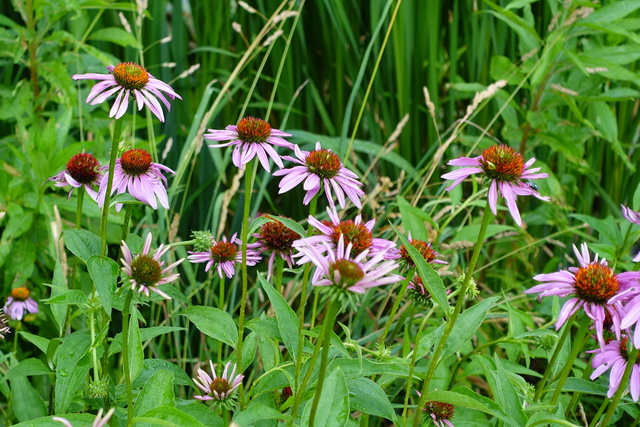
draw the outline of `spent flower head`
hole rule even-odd
[[[202,395],[195,395],[194,398],[203,401],[216,401],[219,403],[230,399],[233,392],[242,382],[244,376],[236,373],[236,365],[229,362],[225,365],[222,375],[218,376],[215,369],[217,365],[210,362],[211,376],[205,371],[199,368],[197,370],[197,378],[194,378],[194,383],[206,394]]]
[[[623,374],[629,362],[629,358],[632,348],[626,336],[622,336],[621,340],[613,340],[606,344],[603,349],[596,350],[592,362],[593,371],[590,378],[592,381],[610,369],[609,386],[607,397],[611,399],[620,386]],[[634,402],[638,402],[640,395],[640,355],[634,360],[630,362],[633,364],[629,387],[631,392],[631,396]]]
[[[169,202],[166,188],[167,180],[163,173],[175,173],[171,169],[163,165],[152,162],[152,156],[144,149],[133,149],[125,152],[116,161],[111,195],[115,194],[127,193],[154,209],[158,209],[158,202],[168,210]],[[108,181],[108,173],[102,177],[97,197],[99,207],[103,206],[106,194]],[[122,204],[118,203],[116,207],[117,212],[121,210]],[[108,166],[104,166],[103,170],[108,170]]]
[[[118,119],[124,115],[128,107],[130,96],[134,96],[139,111],[146,105],[160,121],[164,123],[164,114],[159,99],[169,111],[171,106],[164,94],[168,95],[171,99],[182,99],[169,85],[155,78],[143,67],[132,62],[125,62],[115,66],[111,65],[107,67],[108,74],[91,73],[83,74],[76,74],[71,77],[75,80],[81,80],[85,79],[100,80],[90,91],[86,101],[92,105],[100,104],[105,101],[112,95],[117,94],[116,98],[108,117]]]
[[[532,158],[525,163],[521,154],[517,152],[512,148],[506,145],[494,145],[484,150],[482,155],[473,158],[463,157],[449,161],[447,165],[456,166],[463,166],[463,168],[442,175],[442,179],[453,180],[453,183],[445,190],[449,191],[469,176],[475,174],[481,174],[489,185],[488,203],[493,213],[497,215],[497,205],[498,191],[505,199],[509,210],[515,222],[521,226],[522,222],[516,203],[517,196],[533,196],[544,201],[550,201],[549,197],[544,197],[539,194],[537,185],[531,182],[531,180],[546,178],[548,174],[539,172],[541,168],[531,168],[536,159]]]
[[[293,148],[297,158],[283,155],[283,159],[291,161],[299,165],[274,172],[273,176],[284,176],[279,185],[279,194],[289,191],[303,182],[303,188],[306,192],[303,202],[306,206],[323,188],[330,207],[335,208],[333,197],[334,192],[341,208],[345,208],[346,203],[345,194],[357,208],[362,209],[361,199],[364,195],[362,184],[355,173],[345,167],[337,154],[328,149],[322,149],[320,142],[316,142],[316,150],[310,152],[302,151],[297,145]]]
[[[282,159],[276,151],[273,146],[279,146],[289,148],[293,148],[294,144],[290,143],[283,138],[292,135],[270,127],[268,122],[261,119],[249,116],[244,118],[236,125],[229,125],[223,130],[208,129],[208,133],[204,134],[204,138],[208,140],[219,141],[231,141],[222,144],[208,145],[214,148],[230,146],[234,146],[232,157],[233,164],[240,169],[244,169],[244,166],[256,156],[266,171],[270,172],[269,156],[281,169],[283,166]]]
[[[21,321],[23,318],[26,313],[36,314],[39,311],[37,302],[30,297],[30,290],[23,286],[12,289],[10,294],[3,308],[9,319]]]
[[[193,263],[206,263],[205,272],[209,271],[212,266],[216,266],[220,279],[225,275],[229,278],[233,277],[235,273],[235,266],[242,263],[241,241],[237,237],[237,233],[234,233],[229,241],[224,237],[219,242],[212,239],[208,251],[190,251],[188,257],[189,261]],[[248,266],[253,266],[261,260],[260,254],[256,251],[247,247],[246,262]]]
[[[142,251],[134,257],[125,241],[122,241],[122,245],[121,249],[123,256],[121,260],[123,266],[122,270],[127,276],[132,289],[145,294],[148,298],[150,295],[150,291],[154,292],[166,299],[172,298],[159,289],[158,286],[173,282],[179,277],[178,273],[170,275],[170,271],[185,260],[181,259],[164,268],[165,261],[161,261],[161,257],[169,250],[169,247],[161,244],[155,251],[151,251],[152,234],[148,232]]]
[[[412,239],[410,231],[408,234],[408,241],[422,256],[427,263],[432,264],[448,264],[445,260],[436,259],[441,255],[433,249],[432,244],[418,239]],[[399,264],[404,267],[415,268],[416,266],[406,247],[403,245],[398,249],[394,247],[385,254],[385,259],[394,259],[398,260]]]
[[[610,316],[612,328],[618,338],[621,333],[621,320],[624,310],[621,302],[611,299],[622,290],[635,286],[640,278],[640,272],[628,272],[617,274],[609,267],[605,258],[599,261],[597,253],[592,262],[587,245],[583,243],[580,250],[574,245],[574,252],[581,267],[573,267],[553,273],[536,275],[533,279],[543,283],[526,290],[525,293],[538,293],[540,297],[554,295],[561,297],[572,296],[562,308],[556,323],[557,330],[578,310],[583,309],[586,315],[593,320],[598,340],[602,348],[604,344],[603,330],[607,312]]]
[[[55,187],[64,187],[68,185],[72,187],[67,195],[69,199],[74,188],[78,188],[83,187],[89,196],[95,201],[97,200],[97,193],[93,188],[94,185],[98,185],[101,179],[102,175],[100,171],[100,165],[98,161],[92,154],[83,152],[73,156],[66,164],[66,169],[51,177],[47,180],[54,182]]]

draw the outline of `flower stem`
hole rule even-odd
[[[564,383],[569,375],[573,366],[575,360],[586,343],[589,336],[588,330],[592,323],[592,320],[584,314],[578,331],[576,334],[572,346],[572,350],[558,379],[554,393],[549,403],[553,407],[556,403],[562,391]]]
[[[85,192],[85,188],[82,184],[78,189],[77,199],[76,218],[75,226],[76,230],[81,228],[81,223],[83,207],[83,201]]]
[[[415,270],[411,269],[407,272],[407,276],[403,282],[402,282],[400,291],[394,302],[393,306],[386,323],[382,334],[378,342],[379,346],[384,346],[385,342],[387,336],[392,322],[403,298],[409,283],[411,276],[412,278]]]
[[[314,427],[315,417],[325,378],[328,356],[330,345],[330,339],[339,306],[337,299],[331,299],[323,323],[323,345],[321,358],[321,362],[319,370],[317,383],[309,418],[309,426]]]
[[[115,120],[109,166],[106,192],[105,193],[103,208],[100,227],[101,247],[101,256],[107,256],[107,243],[106,239],[107,231],[107,225],[113,181],[113,177],[115,165],[123,122],[123,120]]]
[[[240,311],[238,325],[238,341],[236,349],[237,353],[237,359],[238,373],[243,373],[242,356],[242,348],[244,333],[244,325],[248,286],[247,263],[247,248],[249,228],[249,222],[250,206],[256,163],[255,157],[245,165],[245,189],[243,213],[241,245],[242,257],[241,271],[242,273],[242,287],[240,305]],[[241,383],[239,390],[239,404],[241,409],[244,409],[244,389]]]
[[[121,240],[125,242],[127,238],[129,233],[129,225],[131,216],[132,206],[133,205],[127,204],[125,206],[125,215],[122,227],[122,236]]]
[[[125,301],[122,313],[123,320],[122,335],[122,341],[123,365],[127,399],[127,425],[130,425],[133,413],[133,400],[131,376],[129,361],[129,350],[128,348],[131,305],[132,301],[133,293],[131,289],[128,289],[126,294]]]
[[[466,293],[483,245],[488,226],[493,217],[491,210],[486,206],[484,211],[483,220],[478,233],[478,238],[470,261],[467,268],[463,282],[460,288],[460,292],[453,312],[447,321],[445,329],[436,349],[433,354],[429,365],[429,369],[425,377],[418,405],[418,409],[423,407],[429,390],[430,381],[438,365],[447,340],[464,305]],[[420,417],[415,416],[413,426],[417,427],[419,423]]]
[[[627,364],[621,380],[617,390],[613,398],[610,402],[605,415],[604,419],[600,425],[605,426],[610,425],[609,422],[623,394],[627,387],[628,382],[637,359],[639,353],[639,349],[634,348],[630,353],[627,359]]]
[[[282,294],[282,279],[284,263],[284,259],[280,256],[276,255],[275,262],[276,263],[275,268],[275,277],[274,282],[275,288],[278,293]]]
[[[220,278],[219,287],[219,301],[218,306],[220,310],[225,311],[225,277],[224,273]],[[222,349],[223,345],[222,341],[218,341],[218,363],[222,364]]]
[[[544,391],[544,388],[553,368],[555,367],[557,359],[560,353],[564,343],[569,334],[572,325],[577,315],[577,311],[569,318],[565,324],[564,330],[557,343],[553,354],[551,358],[548,363],[542,378],[536,387],[536,392],[534,396],[534,401],[539,401]]]

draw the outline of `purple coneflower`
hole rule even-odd
[[[134,257],[126,243],[123,240],[121,249],[124,258],[121,261],[123,265],[122,271],[130,278],[131,288],[149,297],[151,290],[166,299],[172,298],[158,288],[158,286],[170,283],[174,281],[179,277],[179,273],[169,275],[171,270],[185,260],[181,259],[168,266],[163,268],[164,264],[160,259],[169,249],[169,247],[161,244],[152,254],[151,249],[152,234],[148,233],[141,253]]]
[[[613,340],[606,344],[601,351],[597,350],[592,362],[592,366],[594,370],[590,378],[592,380],[598,377],[611,368],[607,397],[611,399],[618,389],[620,385],[623,374],[629,362],[629,356],[631,351],[628,345],[628,338],[624,336],[619,340]],[[640,395],[640,356],[634,362],[630,379],[630,390],[633,401],[638,402]]]
[[[152,162],[152,156],[144,149],[134,149],[125,152],[116,160],[113,183],[111,194],[129,193],[133,197],[150,206],[154,209],[158,209],[158,203],[168,209],[169,205],[166,187],[168,182],[162,172],[175,173],[171,169],[163,165]],[[103,206],[107,189],[108,173],[102,177],[97,197],[98,206]],[[116,210],[120,211],[122,204],[116,204]]]
[[[304,205],[308,205],[315,195],[323,188],[331,208],[335,208],[332,191],[337,198],[340,207],[344,208],[346,203],[345,194],[353,203],[357,207],[361,210],[362,206],[360,199],[364,194],[362,184],[358,180],[358,176],[344,166],[337,154],[328,149],[322,149],[319,141],[314,152],[301,151],[297,145],[294,148],[297,159],[289,156],[282,157],[300,165],[290,168],[282,169],[273,173],[274,176],[285,176],[279,183],[279,194],[289,191],[304,181],[303,188],[307,191],[303,200]]]
[[[51,177],[47,180],[54,182],[55,187],[64,187],[68,185],[72,187],[68,194],[68,198],[70,198],[74,187],[77,188],[83,186],[89,196],[95,201],[97,200],[97,192],[93,189],[93,185],[98,185],[103,173],[99,172],[100,166],[98,160],[92,154],[83,152],[73,156],[66,165],[66,169]]]
[[[460,183],[470,175],[478,173],[482,174],[486,180],[490,182],[488,198],[488,203],[495,216],[497,212],[498,189],[505,199],[510,212],[515,222],[521,227],[522,221],[516,203],[516,196],[533,196],[544,201],[550,201],[549,197],[540,196],[537,190],[537,185],[527,181],[548,177],[548,173],[538,173],[541,168],[530,168],[535,161],[535,157],[524,163],[522,155],[509,146],[503,145],[495,145],[484,150],[482,155],[474,158],[463,157],[449,161],[447,165],[466,167],[442,175],[443,179],[455,181],[445,190],[449,191]]]
[[[620,337],[621,329],[621,320],[624,310],[620,301],[609,301],[622,290],[625,290],[637,284],[640,277],[640,272],[626,272],[615,275],[605,259],[598,261],[598,255],[591,261],[587,245],[583,243],[580,251],[574,244],[574,252],[580,263],[580,267],[573,267],[553,273],[536,275],[533,279],[544,283],[526,290],[525,293],[539,293],[539,297],[554,295],[561,297],[574,296],[563,305],[555,329],[559,329],[578,309],[583,308],[588,317],[593,319],[598,341],[602,347],[604,345],[603,330],[607,312],[611,317],[611,321],[616,337]]]
[[[229,125],[223,130],[217,130],[209,129],[207,133],[203,135],[205,139],[216,141],[231,141],[222,144],[208,145],[214,148],[230,146],[235,146],[232,155],[233,164],[240,169],[244,169],[244,166],[256,156],[266,171],[270,172],[269,157],[281,168],[283,167],[282,160],[272,145],[291,148],[295,145],[282,138],[292,135],[273,128],[267,122],[261,119],[249,116],[244,118],[236,125]]]
[[[315,245],[304,245],[296,248],[316,266],[312,281],[314,286],[332,286],[340,290],[361,294],[365,293],[366,289],[400,281],[401,277],[391,273],[397,266],[397,262],[390,260],[385,261],[383,251],[368,259],[368,249],[353,257],[352,252],[351,244],[345,246],[343,236],[341,236],[335,249],[330,247],[328,243],[324,242],[325,250],[321,252]],[[298,264],[304,263],[299,259]]]
[[[108,421],[115,411],[115,408],[111,408],[102,418],[103,409],[100,408],[96,417],[91,426],[92,427],[102,427],[106,426]],[[60,417],[52,417],[52,420],[57,421],[63,424],[67,427],[74,427],[67,419]]]
[[[115,66],[111,65],[107,67],[109,74],[90,73],[84,74],[76,74],[71,77],[75,80],[81,80],[85,79],[100,80],[90,91],[86,101],[92,105],[100,104],[112,95],[118,93],[116,98],[108,117],[117,119],[123,116],[127,110],[130,96],[132,92],[140,111],[145,104],[160,121],[164,123],[164,114],[158,99],[170,110],[170,104],[162,92],[166,93],[171,99],[181,98],[169,85],[155,78],[143,67],[132,62],[125,62]]]
[[[205,252],[189,252],[188,258],[191,263],[206,263],[205,272],[215,265],[217,269],[219,277],[223,279],[223,274],[230,278],[234,277],[235,271],[235,264],[242,264],[242,254],[240,246],[243,243],[236,237],[238,233],[234,233],[229,241],[224,237],[219,241],[212,240],[210,250]],[[246,262],[248,266],[253,266],[261,260],[261,257],[257,251],[247,248]]]
[[[422,407],[423,414],[430,416],[434,424],[439,427],[455,427],[449,420],[454,417],[454,405],[446,403],[437,401],[429,401],[425,403],[423,409]],[[421,396],[420,392],[416,391],[417,395]]]
[[[270,217],[272,220],[262,225],[259,232],[252,235],[257,239],[257,242],[247,245],[247,247],[257,251],[260,255],[263,252],[271,252],[268,262],[268,270],[267,281],[271,276],[275,257],[279,256],[286,261],[289,268],[293,268],[293,242],[300,239],[300,235],[287,227],[280,221],[276,218]]]
[[[441,255],[432,248],[432,244],[418,239],[412,239],[410,231],[408,234],[408,239],[410,243],[423,257],[427,263],[434,264],[449,264],[445,261],[436,258]],[[403,244],[400,249],[394,248],[389,250],[385,255],[385,259],[397,259],[400,265],[403,266],[414,268],[415,264],[408,251]]]
[[[640,212],[635,211],[631,209],[624,205],[621,205],[622,211],[624,218],[634,224],[640,225]],[[640,252],[633,258],[633,262],[639,262],[640,260]]]
[[[331,221],[321,221],[311,216],[308,217],[309,224],[318,230],[321,234],[308,237],[294,242],[294,247],[309,245],[315,246],[320,253],[324,253],[328,247],[335,249],[342,235],[345,245],[351,245],[351,255],[355,256],[368,249],[368,256],[372,257],[380,253],[384,253],[393,248],[396,244],[386,239],[378,238],[374,238],[371,231],[375,225],[375,220],[371,220],[363,224],[361,215],[356,216],[355,220],[340,220],[337,211],[333,208],[326,208]],[[300,262],[308,262],[307,258],[303,257]]]
[[[193,398],[204,401],[223,401],[229,398],[234,390],[240,385],[244,377],[242,374],[235,375],[236,366],[234,365],[230,372],[231,362],[227,363],[221,376],[219,378],[216,374],[215,368],[217,365],[209,361],[213,378],[202,369],[197,369],[198,376],[194,380],[195,384],[207,394],[201,396],[197,395]]]
[[[10,328],[8,324],[8,320],[2,308],[0,308],[0,338],[4,340],[4,335],[10,331]]]
[[[7,299],[7,301],[3,308],[4,311],[10,319],[21,321],[26,313],[36,314],[39,311],[37,302],[30,297],[30,290],[23,286],[11,290],[11,294]]]

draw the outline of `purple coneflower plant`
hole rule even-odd
[[[363,224],[361,215],[356,216],[355,220],[340,220],[337,211],[333,208],[326,208],[331,221],[321,221],[311,216],[308,217],[309,224],[318,230],[321,234],[308,237],[294,242],[293,246],[297,248],[301,246],[311,245],[316,247],[320,253],[324,253],[328,247],[335,249],[342,235],[345,245],[351,245],[351,255],[355,256],[368,249],[368,256],[372,257],[380,253],[384,253],[391,249],[396,245],[391,241],[385,239],[372,237],[372,231],[376,221],[373,219]],[[302,262],[307,262],[307,258],[302,257]]]
[[[478,173],[482,175],[489,183],[488,203],[495,216],[497,212],[497,206],[498,190],[505,199],[511,215],[516,223],[521,227],[522,221],[516,203],[516,196],[533,196],[544,201],[550,201],[549,197],[542,197],[537,190],[537,185],[528,181],[547,177],[548,173],[539,173],[540,168],[531,168],[536,158],[531,159],[525,163],[521,154],[516,152],[513,148],[505,145],[495,145],[484,150],[482,155],[473,158],[463,157],[449,161],[447,165],[456,166],[463,166],[463,168],[442,175],[443,179],[455,181],[445,190],[449,191],[469,176]]]
[[[622,211],[624,218],[634,224],[640,225],[640,212],[635,211],[631,209],[624,205],[621,205]],[[633,258],[633,262],[639,262],[640,260],[640,252]]]
[[[324,241],[325,250],[321,252],[315,245],[305,245],[297,247],[299,251],[309,259],[316,267],[312,280],[313,286],[331,286],[342,291],[348,291],[364,295],[366,289],[400,281],[401,277],[390,273],[397,268],[397,263],[392,260],[383,260],[384,254],[382,251],[375,256],[368,258],[368,249],[353,257],[351,244],[345,246],[344,237],[341,236],[335,249]],[[304,263],[298,260],[298,264]]]
[[[102,407],[100,408],[96,417],[91,426],[92,427],[102,427],[106,426],[108,421],[115,411],[115,408],[111,408],[102,418],[103,411]],[[60,417],[52,417],[52,420],[57,421],[63,424],[67,427],[74,427],[67,419]]]
[[[6,303],[3,308],[4,311],[10,319],[21,321],[23,318],[26,313],[36,314],[39,311],[37,302],[30,297],[30,290],[23,286],[12,289],[11,294],[7,299]]]
[[[606,344],[602,350],[597,350],[592,362],[592,366],[594,370],[590,377],[592,380],[598,377],[610,369],[609,387],[607,397],[612,398],[615,393],[619,388],[623,374],[629,362],[629,356],[631,351],[628,345],[628,340],[626,336],[622,336],[621,340],[613,340]],[[630,379],[630,387],[631,396],[634,402],[638,402],[640,395],[640,358],[637,358],[634,362]]]
[[[74,188],[78,188],[83,186],[89,196],[95,201],[97,200],[97,192],[93,189],[93,185],[98,185],[103,173],[99,172],[100,166],[98,160],[92,154],[83,152],[73,156],[67,163],[66,169],[51,177],[47,180],[54,182],[55,187],[64,187],[68,185],[72,187],[67,195],[69,199]]]
[[[273,146],[279,146],[293,149],[294,145],[282,138],[292,135],[273,128],[267,122],[261,119],[248,116],[239,121],[237,125],[229,125],[223,130],[208,129],[208,133],[204,134],[204,138],[208,140],[219,141],[231,141],[221,144],[209,145],[209,147],[216,148],[230,146],[234,146],[232,157],[233,164],[240,169],[244,169],[244,166],[256,156],[266,171],[270,172],[269,156],[281,169],[283,165],[282,159],[276,151]]]
[[[260,254],[263,252],[270,252],[268,263],[268,271],[267,280],[269,280],[272,274],[274,261],[277,255],[286,261],[289,268],[293,268],[293,242],[297,240],[301,237],[298,233],[288,228],[280,221],[274,218],[262,225],[259,232],[252,235],[257,239],[255,243],[248,244],[247,247],[256,251]]]
[[[152,162],[152,156],[144,149],[134,149],[125,152],[116,160],[113,183],[111,194],[129,193],[133,197],[155,209],[159,208],[158,203],[168,209],[169,205],[168,197],[166,188],[167,180],[163,173],[175,173],[171,169],[163,165]],[[107,189],[108,173],[102,177],[97,197],[98,205],[103,206]],[[120,211],[122,204],[116,204],[116,210]]]
[[[128,276],[131,284],[131,289],[143,293],[149,298],[151,290],[166,299],[172,298],[159,289],[158,286],[173,282],[179,277],[178,273],[169,275],[170,271],[185,260],[180,259],[172,264],[163,268],[164,264],[160,259],[169,249],[169,247],[161,244],[152,254],[151,249],[152,233],[148,233],[141,253],[134,257],[126,243],[123,240],[121,249],[124,258],[121,261],[123,265],[122,271]]]
[[[210,250],[205,252],[189,252],[188,258],[191,263],[206,263],[205,271],[209,271],[212,266],[216,266],[220,279],[225,275],[229,278],[233,277],[235,273],[235,266],[242,263],[242,253],[240,249],[241,242],[237,237],[237,233],[234,233],[228,242],[224,236],[218,243],[212,239]],[[261,256],[257,251],[248,248],[246,258],[247,266],[253,266],[261,260]]]
[[[228,399],[236,388],[240,385],[244,377],[243,375],[235,374],[236,368],[235,363],[230,372],[231,362],[227,363],[221,376],[217,377],[215,369],[217,365],[210,362],[212,377],[202,369],[197,369],[198,377],[193,379],[197,387],[206,393],[205,395],[195,395],[194,398],[203,401],[224,401]]]
[[[134,95],[139,111],[145,104],[160,121],[164,123],[164,114],[159,99],[169,111],[171,105],[163,93],[167,94],[171,99],[182,99],[169,85],[155,78],[143,67],[132,62],[125,62],[115,66],[111,65],[107,67],[109,74],[90,73],[84,74],[76,74],[71,77],[75,80],[89,79],[102,81],[93,86],[87,98],[86,102],[94,105],[102,103],[112,95],[118,94],[108,116],[117,119],[123,116],[127,110],[130,96]]]
[[[273,176],[285,176],[279,183],[279,194],[289,191],[304,181],[303,188],[306,192],[303,202],[306,206],[323,188],[331,208],[335,208],[332,192],[334,193],[341,208],[345,207],[346,202],[345,195],[360,209],[362,208],[361,199],[364,195],[362,184],[358,180],[358,176],[344,166],[337,154],[328,149],[322,149],[320,142],[316,142],[316,150],[309,152],[300,150],[297,144],[294,149],[297,159],[290,156],[283,156],[283,159],[291,161],[300,165],[274,172]]]
[[[583,243],[580,250],[574,245],[574,252],[581,267],[573,267],[553,273],[536,275],[533,279],[543,283],[526,290],[525,293],[538,293],[540,297],[554,295],[561,297],[572,296],[561,309],[555,329],[560,329],[565,322],[576,312],[582,308],[588,317],[593,319],[598,341],[604,347],[603,330],[607,312],[610,316],[612,328],[618,338],[621,333],[621,318],[624,313],[621,301],[609,301],[618,293],[636,285],[640,277],[640,272],[626,272],[615,275],[605,259],[598,261],[598,255],[591,261],[587,245]]]

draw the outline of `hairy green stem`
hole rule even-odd
[[[125,206],[125,216],[123,221],[122,230],[122,235],[121,240],[125,242],[127,238],[129,233],[129,225],[131,216],[132,206],[133,205],[127,204]]]
[[[119,142],[122,129],[123,120],[115,120],[110,159],[108,174],[107,186],[103,203],[100,227],[101,249],[101,256],[107,256],[107,225],[109,213],[111,194],[113,183],[113,177],[116,159],[117,157]]]
[[[338,311],[339,307],[339,303],[336,298],[332,298],[329,303],[329,306],[323,322],[323,345],[321,358],[321,362],[319,370],[317,383],[309,418],[309,426],[314,427],[316,413],[325,378],[327,363],[328,365],[328,356],[330,345],[330,338]]]
[[[76,230],[81,228],[81,223],[83,207],[83,201],[85,192],[85,188],[82,184],[77,190],[78,190],[77,198],[76,217],[75,226]]]
[[[438,365],[447,340],[464,305],[466,293],[468,288],[483,245],[488,226],[493,217],[493,215],[487,204],[484,212],[482,224],[478,233],[478,238],[470,261],[465,274],[464,280],[460,288],[460,292],[453,312],[447,321],[445,329],[436,349],[431,357],[429,368],[424,381],[418,405],[418,409],[424,405],[429,389],[429,384]],[[420,417],[415,417],[413,425],[417,427],[419,423]]]

